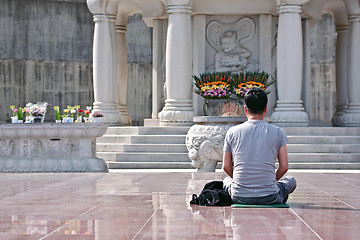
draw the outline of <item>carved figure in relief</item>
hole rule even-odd
[[[13,140],[7,141],[3,139],[0,139],[0,155],[3,156],[11,156],[13,152],[15,145],[14,141]]]
[[[252,52],[248,49],[244,47],[244,44],[252,39],[255,33],[255,24],[253,20],[249,18],[243,18],[234,23],[222,23],[218,21],[213,21],[208,24],[206,34],[207,39],[209,43],[217,52],[215,56],[215,65],[207,69],[207,71],[213,71],[222,72],[229,71],[233,72],[250,71],[256,71],[258,68],[258,63],[250,59]]]

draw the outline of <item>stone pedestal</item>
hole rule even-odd
[[[245,117],[209,117],[200,116],[192,118],[195,123],[189,130],[186,137],[186,144],[188,151],[188,155],[192,162],[192,166],[196,168],[198,172],[210,172],[215,171],[216,166],[218,162],[222,162],[223,154],[223,150],[224,140],[227,130],[231,127],[244,122],[248,119]]]
[[[309,121],[301,99],[302,85],[303,61],[303,53],[302,30],[300,12],[301,14],[301,6],[289,4],[279,5],[278,45],[277,50],[277,76],[278,98],[275,110],[271,117],[271,122],[280,126],[307,126]]]
[[[96,157],[96,137],[102,136],[106,131],[108,127],[106,124],[98,123],[82,123],[70,124],[45,123],[41,124],[0,124],[0,172],[59,172],[107,172],[108,170],[104,160]]]
[[[166,0],[167,11],[169,15],[168,22],[166,53],[166,75],[166,95],[165,106],[159,114],[160,122],[161,126],[193,125],[192,120],[194,113],[192,103],[192,65],[191,32],[191,21],[190,17],[191,11],[191,0],[185,0],[175,1],[173,0]]]

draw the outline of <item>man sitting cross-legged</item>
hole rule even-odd
[[[259,88],[252,88],[244,96],[245,104],[244,109],[248,120],[242,124],[230,128],[227,133],[224,141],[223,170],[230,176],[224,179],[224,190],[228,192],[232,199],[233,203],[244,204],[279,204],[284,203],[288,200],[288,195],[294,191],[296,187],[296,180],[292,177],[284,176],[288,169],[288,160],[286,144],[288,140],[282,129],[263,120],[266,114],[267,96],[265,92]],[[275,162],[277,158],[280,166],[275,171]]]

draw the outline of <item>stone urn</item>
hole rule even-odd
[[[218,162],[222,162],[224,139],[227,132],[230,127],[237,125],[246,121],[248,119],[245,117],[228,117],[206,116],[198,116],[193,118],[193,120],[195,123],[189,130],[186,137],[186,144],[188,151],[188,155],[191,161],[192,166],[196,168],[198,172],[211,172],[215,171]]]

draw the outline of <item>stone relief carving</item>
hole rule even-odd
[[[3,156],[11,156],[13,153],[15,146],[15,144],[13,140],[10,140],[0,139],[0,155]]]
[[[79,148],[79,140],[75,139],[66,139],[55,141],[47,140],[49,139],[42,140],[38,140],[32,141],[31,150],[31,156],[35,157],[36,156],[44,156],[63,157],[78,156]]]
[[[244,44],[252,39],[255,33],[255,24],[253,20],[249,18],[243,18],[238,21],[233,23],[222,23],[218,21],[213,21],[208,24],[206,31],[206,37],[208,42],[216,51],[215,60],[215,64],[207,68],[207,72],[214,71],[223,72],[228,71],[235,72],[250,71],[254,71],[258,70],[258,63],[250,59],[252,52],[248,49],[244,47]]]

